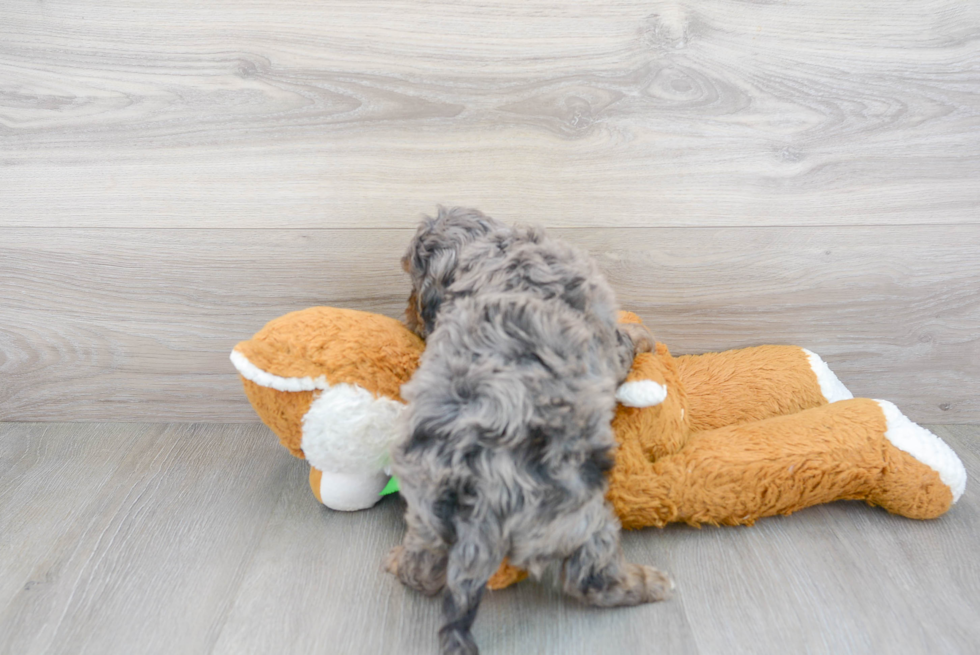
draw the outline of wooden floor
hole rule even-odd
[[[317,505],[308,491],[305,463],[289,456],[263,425],[0,423],[0,653],[185,654],[312,653],[434,653],[441,604],[406,590],[379,569],[380,559],[402,534],[399,500],[390,497],[371,510],[350,514],[333,512]],[[670,570],[678,586],[675,598],[663,604],[618,610],[592,610],[560,596],[551,576],[486,596],[474,632],[485,654],[714,653],[980,653],[980,495],[972,482],[958,505],[939,520],[918,523],[854,502],[815,507],[790,516],[762,520],[753,528],[673,528],[627,533],[624,544],[630,559]],[[932,426],[960,455],[974,481],[980,474],[980,426]]]
[[[311,499],[304,462],[291,458],[255,419],[227,357],[233,346],[282,313],[322,303],[400,316],[409,287],[398,262],[420,215],[439,203],[477,206],[504,222],[531,221],[592,252],[626,309],[635,310],[676,353],[792,342],[819,352],[855,394],[893,400],[917,423],[936,423],[976,478],[980,469],[980,393],[980,2],[964,0],[575,0],[375,0],[141,0],[0,1],[0,654],[432,654],[441,607],[400,587],[378,564],[403,531],[397,498],[358,514],[332,513]],[[747,528],[646,530],[624,538],[630,557],[671,571],[679,587],[675,599],[661,605],[608,611],[586,609],[558,595],[552,578],[488,595],[474,628],[484,653],[774,653],[979,653],[980,643],[980,495],[972,487],[943,519],[921,524],[852,502],[819,507]]]

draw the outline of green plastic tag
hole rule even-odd
[[[389,495],[393,493],[397,493],[399,490],[399,485],[398,481],[396,477],[392,476],[385,487],[380,493],[381,496]]]

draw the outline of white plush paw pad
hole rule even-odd
[[[389,477],[380,471],[374,473],[358,474],[352,474],[323,471],[320,483],[320,497],[323,504],[332,509],[340,511],[355,511],[370,508],[382,498],[380,494],[386,485]]]
[[[826,400],[830,403],[842,400],[852,399],[853,395],[839,379],[819,355],[806,349],[802,349],[807,356],[811,367],[816,376],[822,393]]]
[[[962,463],[953,450],[935,434],[908,419],[892,402],[876,400],[885,415],[887,428],[885,436],[895,447],[911,455],[937,472],[942,480],[950,489],[953,496],[953,503],[957,502],[964,492],[967,478],[966,471]]]
[[[623,383],[616,392],[616,400],[624,406],[640,408],[653,406],[661,404],[667,397],[667,387],[651,380],[641,380]]]

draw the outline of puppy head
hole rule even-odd
[[[474,209],[456,207],[448,209],[440,206],[436,218],[426,217],[421,223],[402,261],[403,268],[411,276],[412,288],[406,311],[406,325],[423,339],[433,330],[436,316],[444,299],[446,291],[454,280],[459,254],[463,247],[495,230],[504,228],[503,224]]]

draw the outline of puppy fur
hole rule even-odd
[[[407,508],[405,540],[389,554],[386,565],[406,585],[430,595],[443,591],[445,622],[439,633],[442,653],[478,653],[470,631],[487,581],[505,558],[538,577],[550,561],[561,560],[564,591],[588,604],[602,607],[631,605],[664,599],[673,587],[667,575],[655,569],[625,562],[619,543],[620,524],[605,500],[605,473],[612,465],[614,392],[629,370],[638,345],[648,350],[654,341],[642,328],[617,326],[615,297],[590,257],[532,227],[508,227],[473,209],[440,209],[436,218],[423,221],[402,262],[413,283],[406,323],[428,342],[418,370],[401,391],[409,407],[403,436],[391,456]]]

